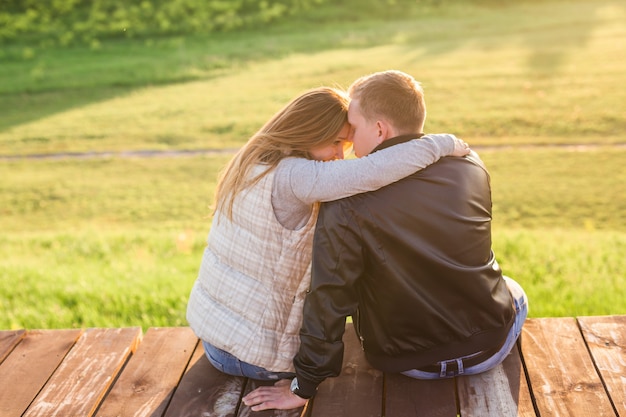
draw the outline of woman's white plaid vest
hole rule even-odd
[[[191,293],[187,310],[187,319],[198,337],[246,362],[275,372],[294,371],[292,361],[299,347],[299,332],[301,325],[304,298],[309,287],[313,237],[318,211],[317,205],[304,228],[295,231],[286,229],[276,219],[271,202],[272,187],[274,176],[273,172],[266,176],[256,185],[238,196],[233,207],[233,222],[216,212],[198,275]],[[259,174],[264,167],[258,166],[253,175]]]

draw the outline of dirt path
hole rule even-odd
[[[236,152],[238,148],[182,150],[145,150],[123,151],[102,151],[47,153],[20,155],[0,155],[0,160],[46,160],[69,159],[112,158],[156,158],[179,157],[190,157],[200,155],[219,155],[232,154]],[[561,149],[580,152],[601,149],[617,148],[622,149],[626,149],[626,143],[614,143],[612,144],[558,144],[554,145],[548,144],[544,145],[530,144],[526,145],[522,144],[518,145],[497,145],[471,146],[476,151],[495,151],[517,149]]]
[[[0,160],[18,160],[22,159],[37,160],[66,159],[114,158],[135,158],[178,157],[187,157],[199,155],[208,155],[231,154],[236,152],[238,148],[225,148],[221,149],[182,150],[146,150],[124,151],[100,151],[78,152],[43,153],[39,154],[17,155],[0,155]]]

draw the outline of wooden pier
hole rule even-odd
[[[100,328],[61,330],[0,331],[0,416],[127,417],[239,417],[246,416],[317,417],[337,417],[488,416],[552,416],[575,417],[626,416],[626,316],[595,316],[572,318],[544,318],[528,319],[523,330],[521,343],[500,366],[483,374],[436,381],[420,381],[396,374],[387,374],[371,368],[365,359],[349,323],[345,337],[346,350],[341,377],[326,380],[313,400],[302,410],[253,412],[241,402],[241,397],[262,382],[224,375],[213,368],[203,355],[202,346],[189,328],[150,328],[144,335],[140,328]]]

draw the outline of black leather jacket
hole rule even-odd
[[[342,339],[346,317],[352,315],[368,361],[375,367],[384,371],[399,372],[501,346],[515,318],[512,300],[491,248],[491,193],[488,172],[476,154],[462,158],[448,157],[402,180],[378,190],[322,205],[315,233],[311,290],[305,301],[300,351],[294,362],[301,391],[312,395],[322,379],[340,374],[343,354]],[[416,135],[408,135],[385,141],[376,150],[408,140]]]

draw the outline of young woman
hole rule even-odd
[[[268,121],[232,159],[221,176],[216,193],[216,210],[197,279],[191,292],[187,312],[187,318],[193,330],[202,341],[208,358],[215,367],[225,373],[259,379],[273,380],[294,377],[292,360],[298,349],[303,302],[309,286],[313,236],[319,203],[374,190],[398,180],[435,162],[445,155],[463,156],[469,152],[467,144],[451,135],[431,135],[383,150],[359,159],[343,160],[345,147],[350,145],[351,131],[347,121],[348,97],[343,91],[324,87],[311,90],[294,99]]]

